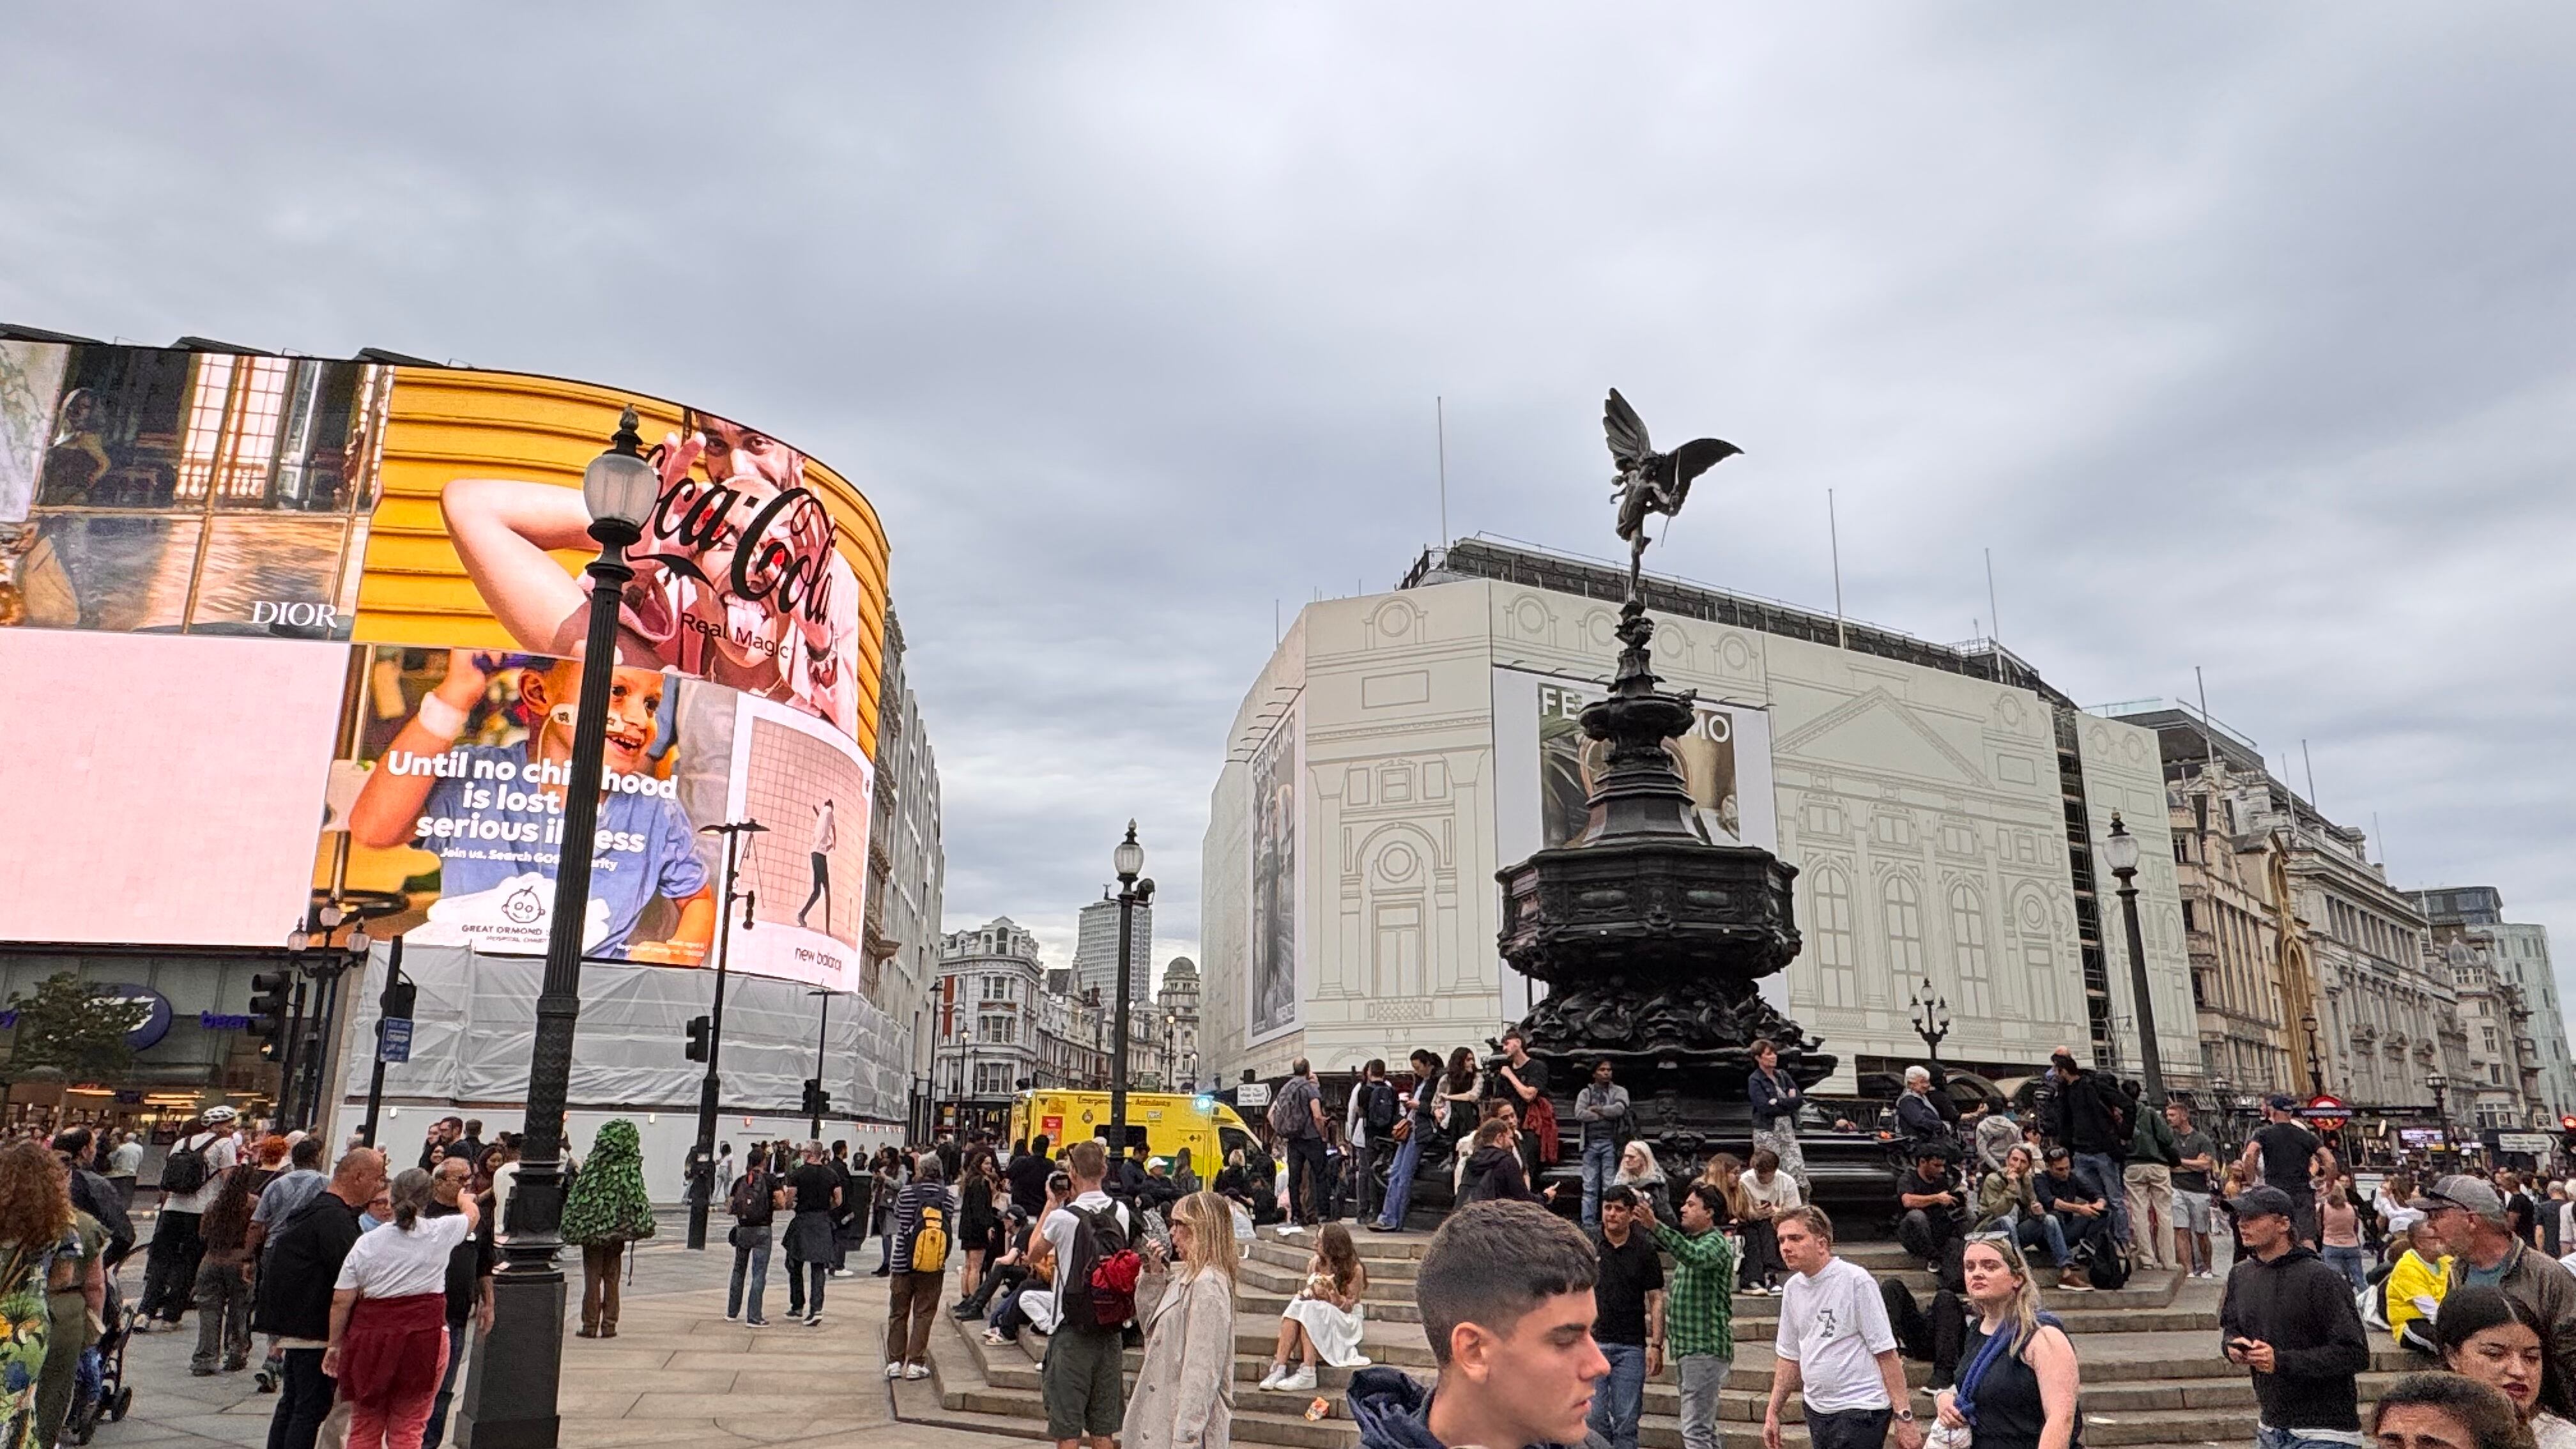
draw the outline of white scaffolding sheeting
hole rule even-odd
[[[827,1024],[820,1019],[824,1002],[802,983],[729,974],[721,1055],[719,1111],[802,1115],[802,1082],[815,1071],[819,1029],[827,1025],[822,1077],[835,1116],[900,1123],[906,1114],[908,1082],[901,1040],[889,1016],[860,995],[832,993]],[[481,1104],[524,1102],[543,960],[478,953],[466,947],[405,947],[402,970],[418,988],[410,1061],[386,1066],[385,1097]],[[704,1075],[703,1064],[685,1059],[686,1023],[711,1009],[716,974],[710,969],[584,963],[568,1107],[695,1111]],[[374,1063],[375,1027],[390,945],[379,942],[370,953],[363,987],[356,990],[346,1095],[363,1100]]]

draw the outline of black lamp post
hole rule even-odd
[[[810,1113],[809,1137],[819,1142],[826,1097],[821,1085],[824,1079],[828,1032],[829,1003],[833,993],[826,989],[808,991],[808,998],[820,998],[815,1079],[815,1087],[807,1104]]]
[[[700,827],[700,834],[720,834],[725,838],[724,901],[715,952],[715,978],[698,1117],[698,1132],[690,1164],[691,1191],[685,1245],[692,1250],[705,1249],[714,1183],[714,1151],[720,1091],[718,1068],[722,1041],[733,906],[736,900],[743,901],[742,930],[754,929],[754,893],[736,891],[741,843],[745,835],[767,832],[755,819]]]
[[[1150,879],[1140,879],[1145,854],[1136,837],[1136,822],[1130,819],[1124,840],[1115,849],[1112,862],[1122,889],[1117,898],[1119,905],[1118,961],[1114,989],[1113,1051],[1111,1064],[1110,1151],[1113,1158],[1124,1154],[1127,1146],[1126,1101],[1128,1087],[1129,1017],[1132,990],[1130,969],[1134,907],[1150,900],[1155,886]]]
[[[2445,1074],[2437,1070],[2429,1073],[2424,1080],[2426,1087],[2434,1094],[2437,1123],[2446,1144],[2449,1138],[2446,1104],[2446,1092],[2450,1081]]]
[[[2118,882],[2130,959],[2132,992],[2139,1031],[2143,1100],[2154,1106],[2167,1100],[2161,1072],[2161,1060],[2144,956],[2135,882],[2141,852],[2136,838],[2127,832],[2119,812],[2113,811],[2103,856]]]
[[[462,1418],[460,1441],[479,1449],[552,1449],[560,1437],[558,1404],[566,1283],[557,1263],[563,1196],[563,1123],[578,1013],[582,941],[602,785],[605,723],[613,673],[623,587],[635,573],[623,556],[658,498],[657,471],[641,456],[638,412],[625,408],[609,449],[588,465],[581,489],[601,551],[585,570],[590,581],[589,616],[544,973],[538,998],[519,1166],[505,1224],[507,1239],[492,1283],[493,1325],[481,1341],[472,1379],[481,1381]]]
[[[1910,1019],[1915,1033],[1925,1041],[1931,1065],[1938,1067],[1940,1042],[1951,1032],[1952,1021],[1946,1001],[1937,995],[1933,984],[1927,976],[1911,998],[1912,1015]]]
[[[2322,1074],[2322,1059],[2318,1035],[2319,1023],[2316,1017],[2311,1013],[2302,1015],[2301,1022],[2308,1043],[2308,1062],[2311,1096],[2323,1095],[2325,1091]]]

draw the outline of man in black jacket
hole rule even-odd
[[[329,1185],[269,1239],[263,1267],[256,1283],[252,1329],[278,1337],[285,1364],[279,1402],[272,1416],[266,1449],[313,1449],[318,1431],[331,1409],[337,1385],[321,1368],[329,1337],[334,1286],[343,1261],[359,1236],[358,1214],[386,1183],[384,1157],[373,1149],[355,1148],[341,1159]]]
[[[2125,1247],[2131,1238],[2125,1207],[2125,1180],[2119,1159],[2126,1155],[2131,1139],[2128,1099],[2108,1075],[2083,1069],[2068,1046],[2060,1045],[2052,1055],[2052,1075],[2055,1084],[2050,1127],[2058,1143],[2070,1152],[2074,1173],[2109,1205],[2112,1239]]]
[[[2291,1199],[2276,1188],[2265,1186],[2249,1190],[2230,1203],[2247,1254],[2231,1269],[2220,1313],[2223,1352],[2230,1361],[2248,1366],[2259,1405],[2258,1449],[2346,1449],[2359,1439],[2357,1375],[2369,1366],[2370,1347],[2345,1276],[2296,1240]]]

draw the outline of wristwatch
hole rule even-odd
[[[1894,1410],[1893,1418],[1897,1422],[1910,1423],[1915,1421],[1917,1415],[1909,1408]]]

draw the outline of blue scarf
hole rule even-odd
[[[1976,1423],[1975,1391],[1985,1375],[2004,1354],[2013,1337],[2013,1325],[2009,1321],[1985,1339],[1976,1355],[1958,1378],[1953,1406],[1972,1427]],[[2036,1316],[2039,1326],[2063,1328],[2062,1321],[2049,1312],[2042,1311]]]

